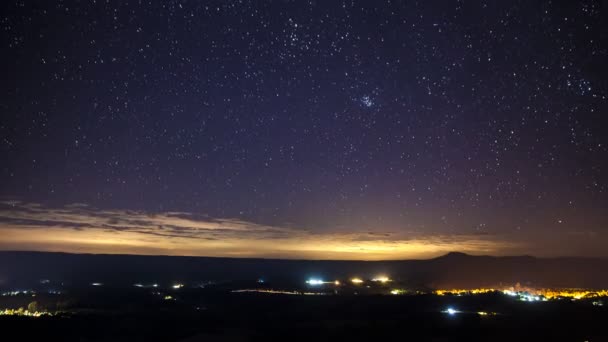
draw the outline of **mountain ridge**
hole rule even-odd
[[[570,259],[579,259],[584,260],[588,259],[599,260],[606,260],[608,263],[608,257],[571,256],[552,256],[548,257],[536,256],[526,254],[518,255],[508,255],[470,254],[458,251],[451,251],[441,255],[424,259],[411,258],[413,259],[391,259],[377,260],[355,259],[313,259],[291,258],[275,258],[253,257],[228,257],[208,256],[186,255],[152,254],[135,254],[113,253],[79,253],[56,251],[41,251],[19,250],[0,250],[0,256],[7,253],[28,254],[50,254],[63,255],[86,256],[114,256],[137,257],[156,257],[179,258],[191,258],[245,260],[274,260],[297,261],[307,261],[314,262],[318,261],[339,262],[372,262],[426,261],[438,259],[460,257],[466,257],[479,258],[483,257],[490,258],[523,258],[547,260]]]

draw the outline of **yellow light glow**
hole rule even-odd
[[[434,291],[435,294],[441,296],[450,294],[459,296],[461,295],[482,294],[494,292],[498,291],[500,290],[488,288],[480,288],[478,289],[452,289],[438,290]]]
[[[18,203],[0,209],[0,216],[8,220],[0,224],[0,250],[25,250],[111,254],[178,255],[228,257],[251,257],[312,259],[389,260],[409,258],[430,258],[455,250],[474,254],[480,252],[495,253],[514,247],[513,243],[505,241],[493,241],[477,236],[464,236],[454,237],[437,235],[427,236],[395,235],[388,239],[378,239],[359,232],[340,232],[329,230],[323,233],[313,233],[307,230],[288,227],[260,225],[256,223],[230,219],[201,219],[196,214],[166,212],[154,213],[125,210],[99,210],[85,205],[50,208],[33,203]],[[158,227],[175,227],[170,229],[162,229]],[[74,229],[81,226],[86,228]]]
[[[21,316],[36,317],[49,316],[53,316],[53,313],[44,311],[45,312],[37,311],[31,311],[20,308],[21,309],[0,309],[0,316]]]
[[[464,295],[473,295],[490,293],[495,292],[499,292],[513,297],[522,296],[529,296],[539,297],[534,300],[544,300],[542,301],[564,298],[575,300],[602,297],[608,297],[608,290],[572,289],[555,289],[539,288],[517,287],[510,287],[508,288],[487,288],[465,289],[443,289],[435,290],[433,293],[440,296],[449,295],[455,295],[459,296]]]
[[[313,295],[317,296],[322,295],[326,295],[325,293],[321,292],[311,292],[289,291],[282,290],[266,289],[240,289],[238,290],[233,290],[230,292],[235,293],[261,293],[270,294],[293,295]]]
[[[333,283],[338,286],[339,284],[340,286],[340,281],[337,280]]]
[[[373,278],[372,281],[376,282],[385,283],[390,282],[391,280],[391,279],[385,276],[378,276],[380,277]]]
[[[358,278],[353,278],[352,277],[351,282],[355,284],[360,284],[364,282],[362,279]]]

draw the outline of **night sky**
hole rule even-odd
[[[82,252],[336,259],[386,259],[431,257],[454,250],[475,254],[504,254],[608,256],[608,98],[608,2],[598,1],[95,1],[2,1],[0,9],[0,249]]]

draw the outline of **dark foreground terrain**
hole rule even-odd
[[[475,256],[459,253],[450,253],[433,259],[423,260],[361,261],[330,261],[229,258],[124,255],[106,255],[30,252],[0,252],[0,286],[25,285],[44,279],[52,279],[77,284],[85,284],[98,281],[117,284],[144,282],[172,282],[178,280],[188,282],[208,279],[236,281],[263,278],[300,283],[312,276],[336,279],[348,279],[354,276],[369,277],[381,274],[406,281],[409,286],[439,288],[483,287],[519,283],[536,287],[599,288],[608,288],[608,258],[538,258],[527,256],[509,256],[505,257]]]
[[[608,285],[607,260],[574,258],[540,259],[529,257],[479,257],[456,253],[429,260],[372,262],[318,261],[95,255],[77,255],[56,253],[0,252],[0,332],[2,340],[41,341],[333,341],[608,341],[608,291],[602,290]],[[470,291],[439,295],[439,289],[455,289],[492,286],[495,290],[474,293]],[[571,288],[570,295],[550,295],[552,289]],[[540,294],[526,291],[534,289],[550,289]],[[30,313],[44,315],[31,318]]]
[[[45,317],[0,316],[0,330],[5,337],[14,336],[23,341],[264,341],[272,340],[297,341],[552,341],[608,341],[608,309],[591,300],[535,302],[522,302],[498,293],[470,296],[402,295],[284,295],[253,293],[232,293],[220,290],[185,290],[168,300],[166,296],[133,289],[95,289],[91,290],[72,291],[70,295],[38,295],[34,297],[40,306],[57,309],[57,305],[68,308],[65,314]],[[3,306],[26,305],[32,298],[26,296],[0,297]],[[444,311],[448,308],[456,310],[451,314]]]

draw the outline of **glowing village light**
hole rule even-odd
[[[517,293],[514,291],[507,290],[503,290],[503,294],[511,296],[517,296]]]
[[[308,285],[315,286],[321,285],[325,283],[322,279],[312,278],[310,280],[309,278],[306,282]]]
[[[441,312],[446,313],[449,315],[456,315],[454,314],[461,312],[451,307],[449,307],[445,310]]]
[[[372,281],[375,282],[386,283],[391,281],[391,279],[385,276],[378,276],[380,277],[373,278]]]
[[[175,289],[179,289],[184,287],[184,285],[180,283],[172,285],[172,288]]]
[[[360,284],[364,282],[362,279],[358,278],[352,278],[351,281],[353,284]]]

